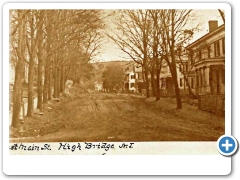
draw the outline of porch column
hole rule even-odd
[[[204,87],[203,89],[204,79],[203,73],[203,69],[202,66],[199,70],[199,86],[200,86],[199,90],[199,94],[201,94],[201,95],[205,93],[203,91]]]
[[[205,75],[206,79],[205,83],[206,81],[206,88],[205,86],[206,92],[206,94],[210,94],[210,86],[209,79],[210,75],[209,77],[210,72],[210,68],[208,65],[205,70]]]
[[[203,94],[206,94],[206,66],[204,66],[202,71],[203,73],[203,81],[202,90]]]
[[[200,70],[196,69],[195,70],[195,89],[197,96],[199,93],[199,78],[198,71]]]

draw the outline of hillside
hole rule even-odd
[[[102,74],[103,72],[106,68],[107,67],[113,65],[115,65],[125,67],[134,62],[132,61],[109,61],[107,62],[100,62],[92,63],[93,67],[94,65],[95,71],[95,77],[91,79],[93,79],[95,81],[101,81]]]

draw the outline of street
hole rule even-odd
[[[183,104],[184,108],[180,110],[175,109],[176,103],[174,98],[162,98],[157,103],[154,98],[146,98],[138,95],[128,94],[115,94],[94,92],[86,93],[86,92],[74,98],[58,102],[50,101],[49,106],[51,110],[45,111],[43,116],[37,114],[32,118],[25,117],[25,132],[15,137],[11,137],[10,142],[88,142],[117,142],[130,141],[134,142],[155,141],[216,141],[220,136],[224,134],[224,117],[217,116],[203,111],[198,110],[196,106],[185,103]]]

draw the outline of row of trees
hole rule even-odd
[[[108,92],[118,91],[122,89],[123,84],[124,80],[124,70],[122,66],[114,65],[108,65],[104,71],[103,70],[102,77],[103,85],[103,89]]]
[[[177,109],[181,109],[182,105],[180,91],[177,78],[177,69],[179,64],[183,66],[186,62],[182,59],[190,54],[188,54],[182,50],[193,36],[194,32],[199,30],[198,24],[193,25],[195,18],[194,11],[189,9],[168,9],[144,10],[141,9],[137,10],[121,10],[115,11],[115,31],[106,34],[118,45],[118,47],[134,61],[142,66],[145,79],[144,79],[146,86],[146,96],[149,97],[150,95],[149,85],[151,85],[153,96],[156,96],[156,100],[160,100],[160,88],[159,81],[161,69],[164,64],[168,66],[171,74],[176,97]],[[196,98],[196,97],[190,87],[187,77],[187,72],[183,72],[184,79],[189,91],[190,95]],[[218,12],[225,24],[225,14],[223,10],[219,9],[216,12],[216,16]],[[191,65],[190,70],[193,68],[193,64],[188,64]],[[149,79],[149,74],[151,78]]]
[[[34,86],[37,85],[38,107],[41,111],[47,102],[53,98],[59,98],[60,93],[64,91],[66,79],[74,80],[73,82],[80,82],[83,77],[89,78],[92,67],[89,63],[97,53],[103,40],[102,35],[104,12],[97,10],[10,10],[10,53],[11,61],[15,66],[15,79],[13,97],[13,110],[12,125],[14,128],[17,124],[21,108],[23,83],[25,71],[27,65],[28,73],[27,85],[28,103],[27,116],[33,116],[33,106]]]
[[[176,55],[177,49],[183,45],[193,34],[194,28],[186,30],[187,23],[191,18],[191,10],[167,9],[169,10],[119,10],[116,14],[116,21],[115,26],[118,31],[114,33],[108,33],[108,35],[120,48],[124,52],[130,56],[134,61],[142,66],[145,77],[146,88],[146,97],[150,96],[149,86],[151,83],[151,88],[154,96],[156,96],[156,100],[160,100],[160,88],[159,81],[161,69],[163,64],[167,64],[171,73],[176,96],[177,108],[181,109],[182,107],[180,91],[177,79],[177,72]],[[150,76],[151,78],[146,78]]]

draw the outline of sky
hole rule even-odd
[[[192,23],[191,21],[192,26],[196,25],[194,24],[199,24],[199,32],[195,33],[193,37],[193,41],[197,40],[198,39],[204,35],[208,33],[208,21],[211,20],[217,20],[219,26],[223,24],[223,22],[219,13],[217,9],[211,10],[196,10],[198,9],[194,10],[195,17],[196,21],[195,19]],[[123,60],[127,58],[129,59],[127,55],[120,50],[116,44],[110,40],[106,38],[106,42],[102,47],[99,54],[96,58],[97,61],[110,61]],[[111,26],[112,21],[108,21],[109,24],[107,25]]]

